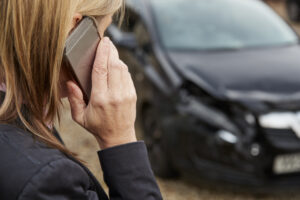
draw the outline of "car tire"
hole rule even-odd
[[[288,16],[291,21],[298,22],[300,21],[300,2],[299,4],[298,0],[287,0],[286,4],[287,12]]]
[[[142,120],[141,118],[143,133],[143,137],[145,141],[148,151],[149,158],[152,168],[153,172],[158,176],[162,178],[174,178],[178,176],[178,174],[173,168],[171,164],[168,156],[165,149],[164,148],[162,136],[163,132],[161,127],[161,123],[156,111],[155,110],[152,106],[146,106],[142,111]]]

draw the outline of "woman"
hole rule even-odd
[[[64,46],[67,37],[76,26],[83,16],[90,16],[98,21],[99,33],[103,38],[104,31],[111,22],[112,15],[122,7],[123,0],[0,0],[0,75],[2,86],[2,104],[0,110],[0,199],[6,200],[17,199],[21,200],[30,199],[36,200],[43,199],[65,200],[70,199],[94,200],[99,199],[162,199],[147,158],[147,153],[143,141],[137,142],[134,129],[136,98],[134,86],[126,65],[119,59],[117,50],[108,38],[102,39],[98,46],[92,74],[92,91],[88,106],[84,103],[82,93],[78,86],[70,80],[62,63]],[[74,120],[94,135],[102,150],[98,152],[104,175],[105,180],[109,188],[109,198],[105,193],[90,171],[61,143],[58,135],[53,126],[54,119],[59,116],[59,110],[61,106],[61,98],[65,96],[69,99]]]

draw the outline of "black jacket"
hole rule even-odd
[[[55,149],[47,147],[44,143],[38,141],[33,138],[32,134],[14,125],[8,125],[0,124],[0,200],[13,200],[15,199],[24,200],[104,200],[108,199],[115,200],[151,200],[162,199],[159,189],[156,182],[147,157],[147,153],[144,142],[137,142],[114,147],[100,151],[98,153],[104,176],[104,179],[109,188],[109,198],[107,196],[98,182],[89,170],[79,162]]]

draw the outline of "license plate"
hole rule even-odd
[[[300,172],[300,153],[295,153],[297,154],[292,154],[282,155],[276,156],[274,160],[273,170],[275,174],[286,174],[291,173]]]

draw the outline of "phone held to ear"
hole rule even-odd
[[[91,93],[92,83],[91,77],[93,65],[95,58],[97,47],[100,41],[100,37],[94,20],[89,17],[84,17],[77,26],[71,33],[67,39],[65,46],[64,52],[63,65],[67,68],[66,70],[72,78],[82,90],[84,98],[84,101],[88,104]]]

